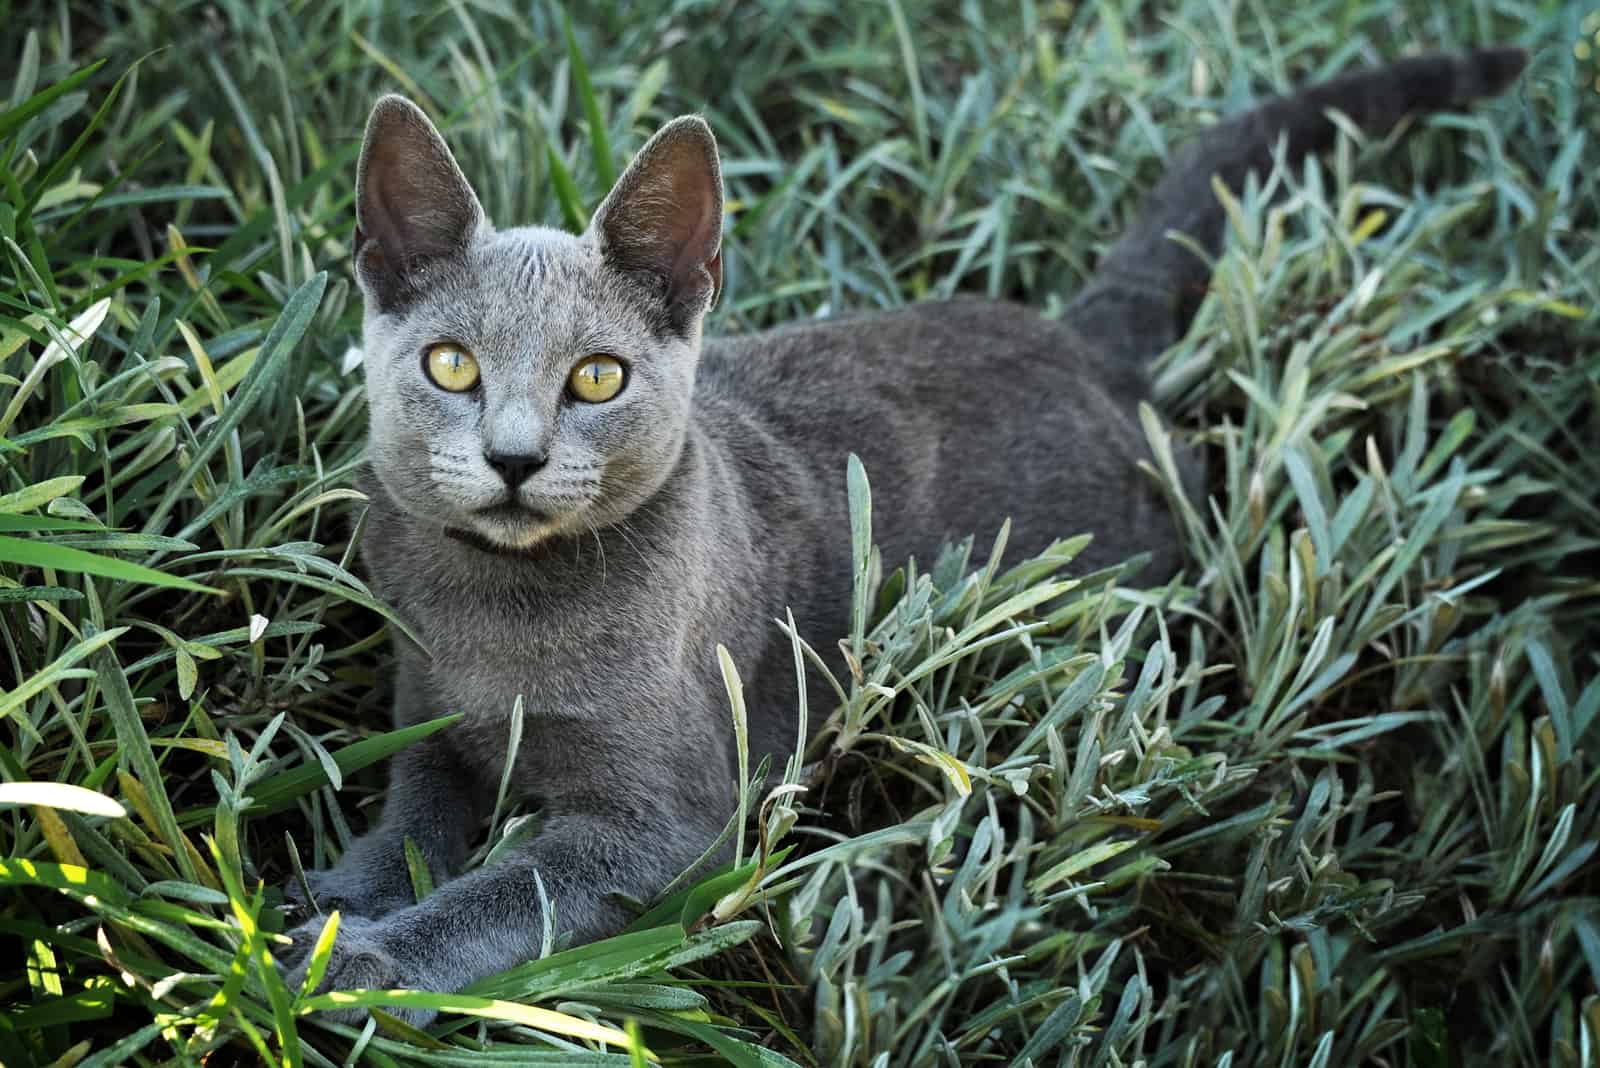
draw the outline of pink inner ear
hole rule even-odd
[[[716,254],[704,265],[711,278],[712,284],[712,291],[710,301],[710,306],[715,306],[719,300],[723,284],[722,257],[720,243]]]
[[[403,271],[410,264],[452,252],[467,243],[481,216],[474,195],[455,166],[448,149],[423,115],[391,106],[380,111],[369,131],[361,167],[362,184],[357,213],[364,237],[381,250],[390,268]]]
[[[386,153],[387,158],[378,165],[369,182],[369,211],[376,216],[374,230],[380,235],[389,234],[389,241],[379,240],[386,247],[393,242],[392,254],[402,259],[422,258],[446,252],[461,242],[463,222],[459,212],[443,211],[437,202],[449,195],[448,188],[441,186],[430,189],[426,183],[405,172],[406,162],[392,158],[399,153]]]
[[[389,161],[385,159],[374,160],[374,166],[370,169],[362,202],[364,227],[371,236],[377,239],[377,244],[393,253],[399,253],[399,246],[408,238],[402,220],[397,218],[392,209],[387,180]]]
[[[711,260],[720,258],[720,234],[721,218],[716,216],[714,199],[708,196],[704,182],[689,182],[690,187],[679,202],[690,206],[677,212],[676,226],[682,232],[676,243],[676,254],[671,265],[672,278],[677,286],[695,283],[695,270],[709,267]],[[683,177],[681,172],[674,177]],[[686,184],[679,180],[678,185]]]
[[[638,156],[605,202],[596,221],[608,258],[623,269],[648,272],[661,278],[675,297],[704,291],[709,282],[713,300],[720,287],[721,193],[714,148],[704,127],[679,122],[666,127]]]

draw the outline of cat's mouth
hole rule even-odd
[[[500,503],[476,510],[473,517],[489,521],[497,525],[504,524],[524,526],[547,523],[552,517],[541,510],[527,506],[514,499],[510,499]]]

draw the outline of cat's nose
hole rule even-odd
[[[519,486],[530,476],[543,467],[547,459],[547,454],[542,452],[530,453],[486,452],[485,457],[487,462],[502,478],[508,486],[515,488]]]

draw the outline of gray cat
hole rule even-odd
[[[1076,564],[1087,570],[1148,552],[1148,579],[1165,580],[1181,563],[1179,540],[1159,495],[1135,469],[1146,449],[1135,411],[1146,390],[1144,367],[1184,329],[1179,304],[1206,285],[1208,265],[1168,235],[1183,231],[1214,256],[1225,231],[1211,178],[1238,189],[1249,170],[1265,171],[1281,138],[1291,161],[1330,143],[1334,107],[1371,131],[1504,89],[1524,66],[1518,49],[1406,60],[1269,101],[1206,132],[1180,157],[1059,323],[1016,305],[963,300],[790,326],[750,337],[702,340],[702,321],[721,290],[722,185],[713,133],[698,117],[674,119],[645,145],[579,237],[543,228],[494,229],[438,132],[413,103],[387,95],[373,109],[359,166],[355,268],[365,298],[365,368],[370,411],[371,519],[363,550],[378,589],[427,642],[432,657],[398,637],[397,725],[461,711],[460,724],[397,756],[381,820],[330,869],[309,874],[317,907],[344,911],[326,987],[451,990],[534,957],[542,940],[541,880],[560,928],[581,942],[617,931],[630,917],[613,892],[646,901],[705,851],[735,807],[731,719],[714,649],[724,642],[747,680],[753,758],[769,753],[780,768],[795,744],[795,685],[789,640],[772,621],[787,608],[819,647],[847,631],[850,573],[844,470],[853,451],[874,477],[875,532],[887,564],[933,557],[943,541],[1013,521],[1012,547],[1026,555],[1077,531],[1097,536]],[[516,798],[542,802],[543,829],[510,857],[453,879],[501,781],[511,708],[520,694],[527,716],[511,782]],[[402,844],[409,836],[424,853],[439,889],[415,903]],[[320,918],[294,931],[299,979]]]

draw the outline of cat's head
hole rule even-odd
[[[385,96],[372,111],[358,170],[356,274],[366,298],[364,361],[370,416],[369,460],[382,486],[399,506],[426,523],[465,530],[497,546],[522,549],[554,536],[583,533],[623,519],[658,491],[679,460],[686,434],[703,318],[720,291],[722,192],[717,148],[709,127],[697,117],[678,118],[654,134],[616,183],[581,237],[543,228],[494,229],[441,136],[420,109],[400,96]]]

